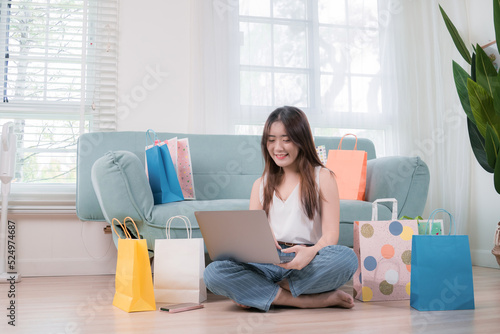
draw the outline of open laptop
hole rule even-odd
[[[213,260],[223,260],[232,259],[240,262],[253,263],[271,263],[275,264],[288,262],[292,260],[296,253],[281,254],[281,256],[276,247],[273,235],[265,211],[261,210],[237,210],[235,211],[198,211],[194,212],[210,257]]]

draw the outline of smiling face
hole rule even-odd
[[[267,149],[269,154],[275,163],[280,167],[286,169],[290,169],[297,170],[297,157],[299,152],[299,148],[291,141],[285,128],[285,127],[281,121],[277,121],[272,123],[269,130],[269,134],[267,138]]]

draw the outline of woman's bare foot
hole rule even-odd
[[[325,295],[327,302],[328,306],[333,306],[350,309],[350,308],[354,307],[354,300],[352,296],[345,292],[341,290],[334,290],[336,291],[328,292],[320,295]]]
[[[280,290],[273,302],[274,305],[278,305],[293,306],[301,308],[313,308],[336,307],[346,308],[349,309],[354,307],[354,298],[342,290],[338,290],[317,294],[305,295],[301,295],[297,297],[293,297],[291,293],[287,289],[280,288]]]
[[[241,304],[238,303],[233,300],[232,299],[233,303],[234,303],[238,306],[242,308],[247,309],[251,308],[252,307]]]

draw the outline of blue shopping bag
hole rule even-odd
[[[412,239],[411,272],[411,283],[410,306],[420,311],[460,310],[475,309],[472,267],[468,235],[456,235],[456,225],[451,214],[443,209],[437,209],[432,212],[429,219],[433,218],[437,212],[446,212],[450,218],[450,230],[448,235],[414,235]],[[453,225],[455,235],[450,235]]]
[[[183,194],[173,162],[170,154],[167,145],[163,143],[159,143],[155,132],[151,129],[146,132],[147,141],[146,152],[146,163],[149,181],[154,199],[154,204],[159,204],[185,200],[184,199]],[[151,137],[152,132],[154,136],[154,141]]]

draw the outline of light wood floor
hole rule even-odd
[[[8,297],[9,285],[0,284],[0,333],[160,333],[385,333],[500,333],[500,270],[488,268],[474,267],[475,300],[476,310],[431,312],[420,312],[410,308],[409,301],[379,302],[364,303],[357,301],[354,308],[350,310],[332,308],[308,310],[285,308],[276,308],[267,313],[241,309],[228,300],[210,293],[204,309],[174,314],[155,311],[151,312],[127,313],[111,305],[114,292],[114,276],[86,276],[25,278],[15,285],[16,327],[8,326],[8,303],[13,299]],[[346,285],[343,290],[352,292],[352,287]]]

